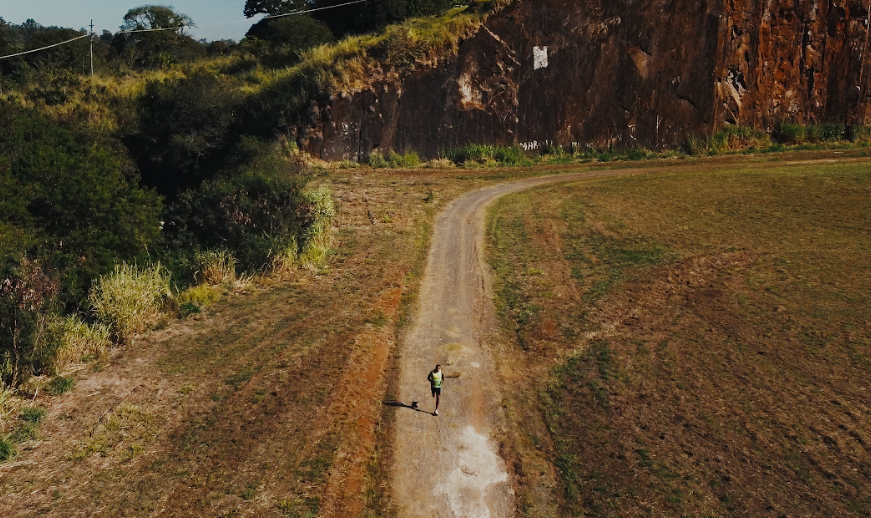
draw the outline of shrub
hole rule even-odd
[[[183,256],[199,249],[223,249],[232,253],[242,271],[259,269],[269,264],[273,250],[282,249],[311,222],[310,203],[300,192],[307,179],[300,175],[274,177],[244,173],[239,176],[206,182],[196,191],[187,191],[167,210],[165,232],[168,256]]]
[[[62,370],[68,366],[81,361],[85,356],[99,357],[105,354],[111,347],[111,332],[108,326],[102,323],[89,324],[78,315],[72,315],[64,318],[56,318],[50,326],[52,332],[57,334],[60,338],[60,343],[55,360],[58,369]]]
[[[515,165],[519,163],[523,156],[523,150],[517,146],[494,146],[478,144],[470,144],[465,146],[454,148],[444,152],[444,157],[456,164],[463,164],[470,163],[485,164],[489,162],[497,162],[506,165]]]
[[[97,317],[110,328],[115,336],[122,342],[128,340],[138,333],[142,333],[157,322],[162,304],[169,295],[169,282],[165,270],[158,264],[141,270],[125,263],[116,267],[113,273],[101,277],[92,290],[89,296],[91,307]]]
[[[370,167],[377,168],[385,168],[389,167],[389,162],[378,151],[374,151],[369,154],[367,158],[367,162]]]
[[[767,147],[770,143],[770,138],[766,133],[748,126],[736,126],[732,125],[723,128],[712,136],[709,143],[712,152],[723,152],[733,150],[740,150],[754,148],[762,149]]]
[[[199,273],[203,282],[213,285],[232,284],[236,279],[236,266],[237,262],[232,253],[225,249],[219,249],[199,252],[195,255],[199,266]]]
[[[806,130],[805,126],[798,124],[784,122],[779,124],[776,131],[778,141],[789,144],[801,144],[805,142],[806,138]]]
[[[414,152],[410,152],[403,154],[398,154],[392,151],[388,156],[387,160],[390,167],[395,168],[410,168],[415,167],[420,164],[420,157]]]
[[[57,347],[57,342],[45,331],[46,315],[57,292],[57,286],[42,269],[39,263],[24,258],[17,264],[0,264],[0,327],[0,382],[15,388],[32,374],[51,370],[53,363],[53,354]]]
[[[210,178],[226,161],[228,154],[237,141],[230,128],[238,119],[242,97],[241,82],[236,78],[199,73],[187,78],[149,81],[137,103],[138,128],[124,139],[142,171],[143,182],[172,198],[185,189],[198,186],[201,182]]]
[[[310,203],[312,208],[310,212],[312,218],[312,222],[305,231],[305,239],[302,253],[299,259],[300,264],[307,268],[312,269],[325,266],[329,255],[332,250],[332,221],[336,214],[332,193],[328,188],[322,187],[314,191],[305,194],[306,200]]]

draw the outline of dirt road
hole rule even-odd
[[[489,271],[484,255],[484,213],[488,204],[500,196],[547,183],[569,181],[596,176],[623,175],[647,170],[601,171],[532,178],[474,191],[454,201],[437,220],[421,290],[416,317],[403,345],[398,393],[401,403],[421,402],[421,411],[401,407],[397,415],[393,489],[400,517],[506,517],[514,515],[510,474],[498,454],[498,446],[493,438],[496,431],[502,391],[511,388],[500,386],[488,352],[487,338],[495,329]],[[439,417],[431,414],[435,405],[425,376],[439,362],[446,374]]]

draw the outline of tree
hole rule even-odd
[[[126,58],[131,66],[146,67],[171,65],[191,55],[191,47],[199,48],[201,55],[205,52],[201,45],[184,33],[184,29],[195,26],[193,20],[185,14],[176,13],[171,7],[152,5],[147,5],[129,10],[124,17],[124,23],[121,27],[122,31],[115,35],[112,44],[118,54]]]
[[[256,38],[266,43],[265,48],[259,51],[261,57],[267,63],[274,66],[286,66],[291,65],[299,61],[299,55],[305,50],[334,41],[333,33],[323,23],[305,15],[300,15],[274,19],[266,18],[253,25],[246,35],[248,39]],[[256,49],[259,45],[248,43],[247,47]]]
[[[306,0],[246,0],[243,12],[246,17],[250,18],[260,14],[265,14],[271,16],[285,14],[296,11],[304,11],[310,8],[310,3]]]
[[[74,133],[44,119],[35,110],[19,108],[9,103],[0,102],[0,233],[0,244],[8,242],[32,257],[43,261],[43,267],[55,270],[62,285],[61,301],[71,308],[83,301],[92,280],[110,271],[118,260],[132,261],[143,256],[159,236],[159,215],[163,204],[154,192],[138,187],[138,178],[129,161],[120,151],[95,140],[93,135]],[[11,257],[13,263],[21,257]],[[4,257],[8,250],[0,250]]]
[[[146,5],[134,9],[130,9],[124,17],[124,24],[120,28],[125,31],[165,29],[178,29],[180,34],[186,28],[195,26],[192,19],[184,14],[176,13],[171,7],[152,5]],[[175,31],[165,31],[172,34]]]
[[[224,165],[224,159],[234,143],[233,125],[239,117],[242,100],[240,82],[235,78],[199,72],[187,78],[148,82],[138,103],[139,128],[127,138],[128,147],[139,164],[145,184],[155,187],[162,193],[171,198],[187,188],[195,188]]]

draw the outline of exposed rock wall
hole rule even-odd
[[[678,144],[693,134],[708,134],[726,124],[743,124],[768,129],[781,120],[858,122],[868,120],[866,88],[869,84],[868,29],[869,13],[859,0],[599,0],[574,2],[563,0],[519,0],[491,19],[473,36],[462,43],[457,57],[440,68],[415,72],[400,82],[378,83],[365,91],[313,105],[310,127],[301,129],[304,143],[311,153],[329,159],[357,159],[374,150],[416,151],[429,158],[448,148],[469,143],[519,144],[532,149],[546,142],[655,147]]]

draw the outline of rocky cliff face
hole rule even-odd
[[[868,121],[869,56],[869,12],[859,0],[599,0],[576,2],[563,0],[519,0],[489,19],[475,35],[462,43],[457,57],[439,68],[414,72],[400,81],[374,84],[367,91],[314,103],[309,113],[311,124],[300,131],[307,150],[326,159],[357,159],[374,150],[414,151],[432,157],[444,149],[469,143],[519,144],[532,150],[546,143],[657,147],[679,144],[692,134],[708,134],[727,124],[751,125],[765,129],[783,120],[806,122],[834,121],[852,123]]]

